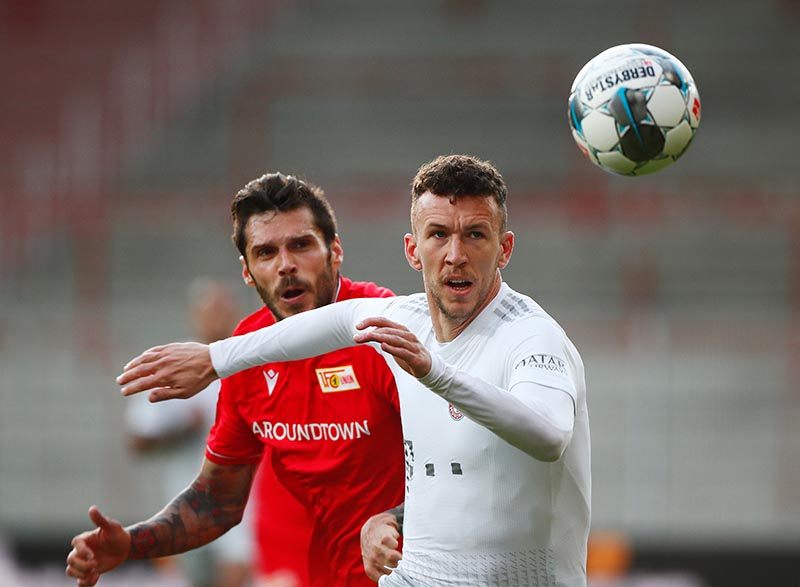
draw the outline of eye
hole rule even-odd
[[[311,243],[310,239],[303,239],[299,240],[293,241],[292,242],[289,247],[293,250],[300,250],[310,247]]]
[[[469,237],[473,239],[481,239],[485,236],[483,232],[475,230],[476,231],[472,231],[469,233]]]
[[[262,247],[256,250],[256,256],[262,259],[271,257],[275,255],[277,251],[277,249],[273,247]]]

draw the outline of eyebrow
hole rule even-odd
[[[254,250],[266,247],[278,247],[284,243],[289,243],[309,239],[313,239],[318,235],[313,230],[311,231],[291,236],[287,238],[279,243],[274,240],[267,240],[259,242],[255,242],[250,245],[250,250]]]
[[[464,227],[465,232],[471,230],[492,228],[492,223],[488,221],[479,221],[479,222],[468,225]],[[432,222],[423,226],[424,228],[429,230],[432,229],[449,229],[448,225],[436,222]]]

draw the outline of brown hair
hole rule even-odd
[[[508,213],[506,205],[507,187],[501,175],[490,162],[464,155],[449,155],[438,157],[420,168],[412,183],[412,200],[411,213],[413,222],[416,200],[427,191],[439,196],[461,197],[466,196],[492,196],[497,203],[501,214],[501,232],[506,230]]]
[[[242,256],[246,256],[247,241],[246,236],[246,228],[249,217],[266,212],[285,212],[307,207],[312,213],[315,225],[321,232],[329,250],[338,232],[334,213],[322,190],[317,186],[293,176],[279,173],[269,173],[251,181],[235,195],[231,205],[233,228],[232,240]]]

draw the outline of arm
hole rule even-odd
[[[358,298],[335,303],[289,317],[272,326],[244,335],[221,340],[210,345],[210,353],[214,368],[220,377],[226,377],[248,368],[267,363],[289,361],[322,355],[331,351],[356,345],[354,338],[356,331],[354,325],[366,316],[379,315],[401,298]]]
[[[505,390],[458,370],[444,362],[439,356],[433,356],[431,372],[419,379],[424,385],[454,405],[471,419],[489,429],[510,444],[522,450],[538,460],[552,462],[560,458],[571,439],[574,422],[574,402],[566,391],[527,381],[518,383],[509,390]]]
[[[293,360],[316,356],[341,348],[355,345],[353,325],[360,317],[379,314],[399,298],[363,298],[339,302],[289,317],[273,325],[248,334],[233,337],[207,345],[196,343],[174,343],[149,349],[128,363],[116,381],[122,386],[122,395],[129,395],[150,389],[150,401],[191,397],[219,377],[225,377],[254,366],[272,362]]]
[[[257,465],[244,465],[222,466],[205,459],[200,473],[193,483],[160,512],[148,520],[131,526],[127,529],[131,537],[130,559],[153,558],[171,555],[193,549],[213,541],[241,521]]]
[[[372,580],[377,582],[381,575],[389,575],[402,557],[399,548],[399,539],[402,533],[404,510],[404,503],[395,508],[371,517],[362,527],[360,537],[363,564],[367,576]]]
[[[193,483],[160,512],[146,521],[124,528],[115,520],[104,517],[95,506],[90,509],[89,516],[98,528],[78,534],[72,541],[73,548],[67,558],[67,575],[76,578],[80,587],[95,585],[101,575],[115,568],[128,559],[154,558],[176,554],[201,546],[217,538],[241,520],[257,465],[219,466],[205,459],[200,473]]]
[[[356,326],[363,331],[354,337],[357,342],[377,342],[382,350],[392,355],[400,366],[432,391],[452,403],[469,418],[492,431],[507,442],[539,460],[550,462],[558,460],[571,439],[575,416],[573,399],[566,390],[524,380],[512,385],[510,389],[505,390],[455,368],[436,355],[431,355],[415,336],[403,326],[383,318],[368,318]]]

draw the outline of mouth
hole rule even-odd
[[[290,303],[296,303],[306,293],[305,289],[297,287],[291,287],[286,289],[281,293],[280,297],[283,302]]]
[[[458,292],[467,291],[471,287],[473,282],[470,280],[458,278],[450,278],[445,280],[445,285],[449,288]]]

